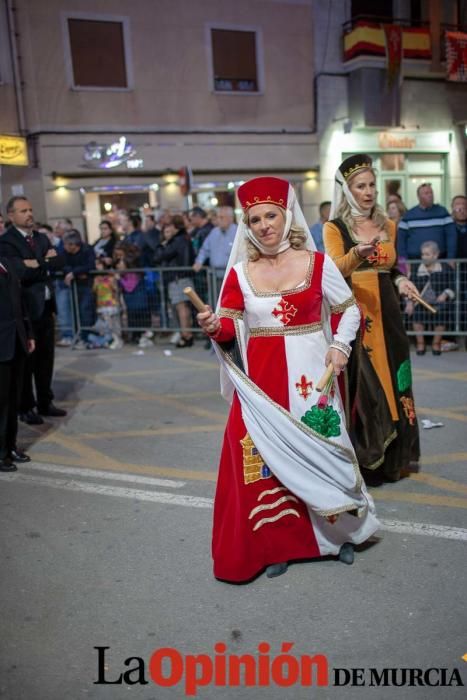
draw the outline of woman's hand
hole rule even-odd
[[[348,362],[347,356],[341,351],[335,348],[330,347],[325,357],[325,365],[328,366],[330,362],[333,364],[334,370],[334,375],[337,376],[344,370]]]
[[[398,290],[400,295],[406,296],[410,299],[414,299],[414,295],[418,295],[418,289],[410,280],[406,279],[401,279],[397,286],[398,286]]]
[[[375,253],[376,247],[380,240],[378,236],[375,236],[370,242],[366,243],[359,243],[356,247],[356,251],[359,257],[367,259],[366,258]]]
[[[215,335],[220,328],[221,324],[219,317],[215,314],[210,306],[207,306],[205,311],[198,313],[196,318],[201,328],[209,335]]]

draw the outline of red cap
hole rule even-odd
[[[247,211],[250,207],[258,204],[267,203],[274,204],[284,209],[288,208],[287,207],[289,184],[286,180],[274,177],[259,177],[248,181],[239,187],[238,192],[238,197],[244,211]]]

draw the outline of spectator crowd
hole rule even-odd
[[[63,264],[50,273],[55,301],[58,332],[57,345],[78,348],[121,348],[125,341],[146,347],[152,344],[154,333],[172,328],[171,341],[178,349],[193,345],[193,311],[183,291],[186,286],[192,286],[203,298],[208,299],[206,268],[212,269],[219,290],[236,232],[234,209],[226,206],[208,212],[197,205],[187,212],[164,211],[142,215],[139,211],[114,210],[100,221],[98,238],[92,245],[87,243],[69,219],[58,220],[54,226],[37,224],[36,229],[47,237]],[[434,349],[454,349],[455,344],[441,337],[443,332],[455,330],[454,302],[456,295],[453,266],[442,259],[467,258],[467,201],[464,195],[453,197],[451,213],[435,202],[431,185],[423,182],[417,189],[418,204],[408,210],[398,194],[391,194],[386,203],[387,214],[398,226],[398,252],[400,270],[411,277],[425,300],[440,306],[435,324],[416,305],[408,304],[403,308],[409,329],[419,334],[429,329],[435,334]],[[323,201],[319,207],[319,219],[310,229],[318,249],[324,250],[322,231],[330,212],[330,201]],[[460,294],[463,309],[467,304],[466,264],[461,266],[462,283]],[[422,353],[424,346],[423,335],[417,335],[417,350]],[[9,223],[0,215],[0,237]],[[412,265],[410,261],[422,259],[422,264]],[[465,330],[466,322],[461,318],[461,330]]]

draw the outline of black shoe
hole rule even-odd
[[[22,450],[18,448],[15,448],[10,451],[10,457],[12,461],[22,463],[30,462],[31,458]]]
[[[341,562],[349,565],[353,564],[354,560],[354,548],[352,544],[347,542],[341,546],[338,557]]]
[[[192,335],[190,338],[184,338],[183,335],[179,342],[176,343],[175,347],[180,348],[190,347],[193,345],[194,339]]]
[[[278,564],[269,565],[266,569],[266,577],[271,578],[279,576],[286,572],[288,568],[288,562],[276,563]]]
[[[16,466],[9,457],[1,459],[0,460],[0,471],[5,472],[12,472],[17,471],[17,467]]]
[[[41,415],[45,416],[58,417],[63,417],[67,415],[67,411],[63,409],[58,408],[51,402],[48,406],[43,409],[39,408],[38,411]]]
[[[20,413],[19,416],[20,420],[25,423],[31,425],[37,425],[45,423],[42,418],[32,409],[24,413]]]

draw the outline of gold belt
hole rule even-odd
[[[322,322],[315,322],[313,323],[293,326],[275,327],[263,327],[251,328],[249,331],[251,337],[279,336],[292,335],[302,335],[317,332],[322,330]]]

